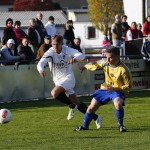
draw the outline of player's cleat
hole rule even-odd
[[[127,130],[128,129],[124,126],[119,126],[119,131],[122,132],[126,132]]]
[[[100,129],[102,126],[102,118],[99,114],[98,117],[96,121],[95,122],[97,129]]]
[[[88,129],[81,126],[77,126],[75,130],[73,131],[79,131],[84,130],[88,130]]]
[[[74,116],[77,110],[77,105],[73,108],[69,108],[69,112],[67,118],[67,120],[71,120]]]

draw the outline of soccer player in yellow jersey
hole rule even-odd
[[[89,63],[84,66],[80,66],[81,71],[82,70],[86,69],[92,71],[99,69],[103,69],[105,76],[105,81],[102,85],[101,83],[101,88],[96,91],[93,95],[93,98],[84,116],[84,122],[82,126],[76,128],[76,131],[85,130],[89,129],[89,127],[90,123],[93,118],[93,115],[97,109],[101,106],[106,104],[107,103],[111,100],[113,101],[115,109],[115,111],[118,122],[119,131],[122,132],[128,131],[127,130],[123,123],[124,113],[124,109],[123,107],[126,94],[128,94],[132,86],[132,77],[130,71],[127,67],[120,59],[120,49],[117,47],[112,46],[110,47],[104,51],[105,57],[106,55],[106,60],[100,60],[93,64]]]

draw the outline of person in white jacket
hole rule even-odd
[[[47,23],[45,24],[45,28],[48,35],[52,37],[56,34],[56,29],[54,21],[54,17],[52,16],[50,16]]]
[[[16,54],[14,49],[15,45],[15,41],[13,39],[9,39],[6,44],[6,45],[3,46],[0,51],[1,53],[2,58],[8,62],[4,62],[3,65],[14,65],[15,63],[16,62],[22,60],[24,60],[26,58],[24,54],[20,54],[20,56],[17,52]]]
[[[87,105],[79,101],[79,100],[76,96],[74,89],[75,85],[75,80],[74,73],[72,68],[72,64],[77,61],[83,60],[85,57],[85,55],[81,53],[77,50],[63,45],[63,37],[60,35],[56,35],[52,37],[52,46],[49,50],[45,52],[43,56],[40,60],[37,65],[37,69],[42,78],[43,77],[46,75],[46,74],[44,70],[45,65],[48,63],[50,68],[52,71],[53,79],[55,86],[52,90],[51,93],[52,96],[58,100],[68,105],[69,105],[70,108],[69,113],[67,119],[69,120],[73,118],[75,113],[77,109],[83,113],[84,115],[87,109]],[[94,118],[97,128],[100,128],[101,126],[101,116],[99,116],[95,114],[94,116],[96,116]],[[70,96],[68,98],[65,93],[68,93],[66,94]]]

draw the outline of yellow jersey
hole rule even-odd
[[[126,94],[128,94],[132,86],[132,77],[131,73],[129,69],[124,63],[120,61],[116,67],[111,67],[108,61],[105,61],[101,60],[94,63],[89,63],[85,65],[85,68],[88,70],[94,71],[100,69],[102,69],[104,71],[105,77],[105,81],[102,85],[101,83],[101,89],[106,89],[104,88],[108,85],[110,85],[117,88],[121,88],[122,92]]]

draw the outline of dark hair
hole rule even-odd
[[[137,25],[137,24],[134,20],[132,23],[131,21],[131,26],[133,24]]]
[[[127,15],[122,15],[121,18],[122,20],[124,17],[127,18]]]
[[[73,25],[73,21],[72,20],[68,20],[65,26],[65,27],[67,30],[70,29],[74,29]],[[72,24],[72,25],[71,26],[71,24]]]
[[[75,38],[74,41],[76,39],[80,41],[81,43],[81,38],[77,37],[79,38]]]
[[[55,17],[51,16],[50,15],[49,20],[54,20],[54,18]]]
[[[13,19],[9,18],[6,20],[6,26],[8,23],[9,22],[11,21],[13,25]]]
[[[17,20],[16,22],[15,20],[14,26],[19,25],[20,27],[21,23],[21,22]]]
[[[73,24],[73,21],[72,20],[68,20],[67,23],[67,24],[71,23],[69,24]]]
[[[150,15],[146,17],[145,21],[146,23],[149,16],[150,18]]]
[[[105,53],[110,53],[114,56],[120,56],[120,48],[119,47],[111,46],[105,50],[104,53],[107,52]]]

